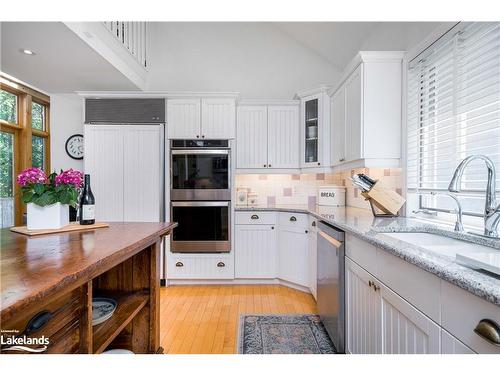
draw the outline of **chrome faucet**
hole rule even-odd
[[[432,191],[434,192],[429,193],[434,196],[439,195],[441,195],[449,197],[453,199],[457,206],[456,215],[456,219],[454,231],[459,233],[464,232],[464,227],[462,221],[462,209],[461,204],[457,197],[453,194],[449,193],[440,193]]]
[[[458,165],[450,182],[448,189],[451,192],[460,192],[461,188],[461,179],[466,168],[470,162],[476,159],[480,159],[484,161],[487,167],[488,173],[488,177],[486,191],[486,195],[484,217],[484,235],[490,237],[498,238],[499,236],[497,230],[500,219],[500,205],[497,205],[496,198],[496,173],[494,164],[489,158],[483,155],[473,155],[466,158]]]

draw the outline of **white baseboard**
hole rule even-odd
[[[281,285],[285,286],[304,292],[312,294],[310,288],[290,282],[280,279],[207,279],[209,280],[201,279],[172,279],[166,281],[166,286],[181,285]]]

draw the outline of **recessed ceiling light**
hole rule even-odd
[[[27,55],[35,55],[36,53],[34,51],[27,49],[21,49],[21,52]]]

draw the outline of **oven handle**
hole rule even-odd
[[[225,207],[229,207],[230,203],[229,201],[184,201],[182,202],[171,202],[172,207],[221,207],[221,206]]]
[[[210,155],[227,155],[229,154],[229,150],[225,149],[212,149],[208,150],[192,149],[185,149],[181,150],[171,150],[171,154],[174,155],[201,155],[205,154]]]

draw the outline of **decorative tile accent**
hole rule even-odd
[[[236,187],[246,187],[257,194],[259,204],[275,207],[277,204],[310,205],[314,197],[314,206],[316,203],[317,187],[325,185],[338,185],[346,187],[346,205],[348,206],[366,209],[370,209],[368,202],[359,194],[359,190],[354,188],[351,182],[348,178],[357,173],[364,173],[377,180],[381,181],[388,187],[402,194],[403,188],[403,177],[400,168],[358,168],[335,173],[283,174],[273,174],[265,175],[249,174],[245,175],[239,174],[236,175]]]
[[[312,207],[316,206],[317,202],[317,196],[308,196],[308,207]]]
[[[267,205],[268,207],[272,207],[276,206],[276,197],[274,196],[268,196],[267,199]]]

